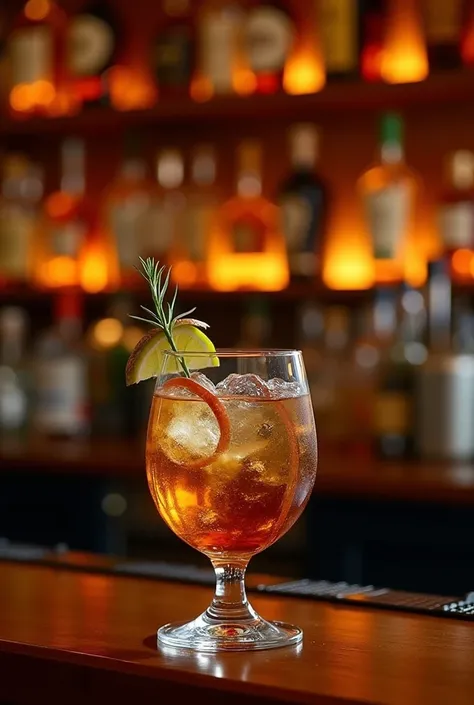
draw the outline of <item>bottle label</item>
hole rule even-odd
[[[373,250],[373,256],[377,259],[396,259],[399,255],[404,243],[410,211],[410,191],[408,185],[402,182],[393,184],[387,187],[365,195],[365,212]]]
[[[185,222],[185,229],[184,236],[186,252],[186,256],[192,261],[198,263],[206,262],[207,256],[207,240],[212,227],[212,222],[215,210],[215,204],[202,202],[193,204],[189,210]]]
[[[51,236],[51,254],[58,256],[64,256],[76,258],[79,254],[85,235],[86,229],[83,223],[76,221],[62,224],[55,224],[52,229]]]
[[[461,27],[461,0],[424,0],[423,6],[424,22],[425,29],[428,40],[437,43],[458,41]]]
[[[232,71],[236,53],[237,34],[239,25],[230,15],[218,16],[214,13],[205,21],[202,30],[202,45],[203,49],[202,64],[202,69],[205,75],[210,81],[216,93],[230,93],[233,89]]]
[[[20,208],[14,207],[4,209],[0,216],[0,271],[8,277],[26,279],[28,271],[29,254],[34,222],[27,212]]]
[[[264,251],[265,231],[263,224],[251,221],[251,219],[243,218],[234,223],[232,231],[232,241],[234,252],[239,253],[251,253]]]
[[[405,434],[410,430],[411,422],[411,405],[409,396],[403,392],[391,391],[382,391],[375,397],[374,412],[374,432],[378,435],[393,433],[394,434]]]
[[[252,12],[247,23],[245,35],[248,58],[253,70],[259,72],[269,72],[280,71],[284,66],[292,45],[294,38],[293,26],[288,16],[280,10],[268,6],[264,6]]]
[[[51,29],[47,26],[42,26],[16,30],[12,35],[9,42],[10,52],[12,84],[31,83],[41,80],[52,81],[53,71],[53,47]]]
[[[186,86],[189,82],[192,71],[192,43],[189,30],[185,27],[174,29],[162,34],[158,39],[154,48],[154,63],[159,85],[174,86]]]
[[[146,238],[147,219],[149,215],[150,207],[149,199],[144,195],[138,193],[123,201],[112,206],[110,213],[110,223],[115,239],[118,257],[121,268],[126,269],[130,269],[137,265],[140,245],[140,242]]]
[[[468,202],[461,202],[443,206],[439,214],[439,227],[442,241],[445,247],[449,249],[470,248],[474,247],[474,203]]]
[[[73,20],[70,28],[68,48],[68,66],[72,75],[80,77],[94,76],[104,71],[111,62],[115,47],[115,38],[113,29],[107,22],[94,15],[85,13],[77,16]]]
[[[319,10],[321,38],[322,47],[328,73],[350,73],[356,69],[358,58],[357,35],[357,3],[353,0],[319,0]]]
[[[317,245],[317,238],[322,226],[322,219],[323,195],[319,189],[308,188],[302,190],[298,193],[288,194],[283,197],[280,204],[281,208],[282,225],[285,238],[292,272],[305,276],[313,276],[315,272],[317,257],[316,249]]]
[[[86,406],[87,402],[87,385],[85,365],[79,357],[65,357],[39,361],[36,372],[36,425],[41,431],[51,433],[67,433],[74,434],[79,433],[85,429],[87,422]]]

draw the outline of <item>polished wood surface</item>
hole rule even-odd
[[[164,652],[156,648],[155,630],[166,621],[191,618],[208,605],[212,591],[198,587],[2,563],[0,573],[0,702],[25,705],[84,704],[92,705],[129,697],[142,704],[175,701],[181,697],[206,698],[207,703],[235,702],[257,703],[311,703],[325,705],[471,705],[474,688],[474,630],[470,624],[459,621],[296,600],[251,595],[256,609],[267,618],[295,622],[304,628],[304,645],[271,651],[212,655]]]
[[[357,456],[347,453],[336,453],[323,447],[320,451],[320,457],[315,492],[318,496],[352,497],[407,501],[436,502],[451,504],[474,505],[474,463],[398,462],[381,461],[369,456]],[[140,479],[144,471],[144,440],[125,441],[120,439],[100,440],[94,439],[88,442],[54,441],[31,440],[20,443],[0,444],[0,471],[18,471],[101,475],[105,476]]]

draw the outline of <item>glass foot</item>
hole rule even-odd
[[[168,624],[160,628],[157,633],[158,643],[170,647],[212,652],[221,651],[250,650],[259,650],[283,647],[300,643],[303,637],[303,631],[295,626],[278,621],[270,622],[258,617],[243,621],[219,621],[211,618],[204,613],[193,621]]]

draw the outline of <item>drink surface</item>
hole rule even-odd
[[[250,556],[263,550],[288,530],[301,514],[311,493],[316,474],[317,454],[313,412],[309,395],[279,399],[237,396],[219,396],[231,422],[230,446],[218,456],[214,454],[219,438],[219,426],[209,405],[197,399],[171,397],[158,390],[153,399],[147,439],[147,477],[153,499],[164,521],[182,539],[208,556]]]

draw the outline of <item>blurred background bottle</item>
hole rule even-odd
[[[42,333],[38,339],[34,355],[33,367],[35,394],[33,417],[34,429],[38,434],[49,437],[77,438],[86,436],[90,430],[90,408],[89,404],[90,392],[88,381],[88,357],[82,341],[82,326],[83,314],[81,296],[74,293],[62,292],[55,297],[53,326]]]
[[[319,153],[319,132],[314,124],[300,124],[293,127],[290,134],[292,170],[281,186],[278,200],[282,213],[283,231],[285,236],[291,275],[293,279],[315,277],[320,271],[323,245],[327,227],[329,190],[325,180],[319,174],[317,165]]]
[[[6,307],[0,310],[0,439],[6,439],[22,440],[29,429],[29,422],[32,387],[26,351],[26,339],[28,322],[26,313],[23,309],[16,307]]]

